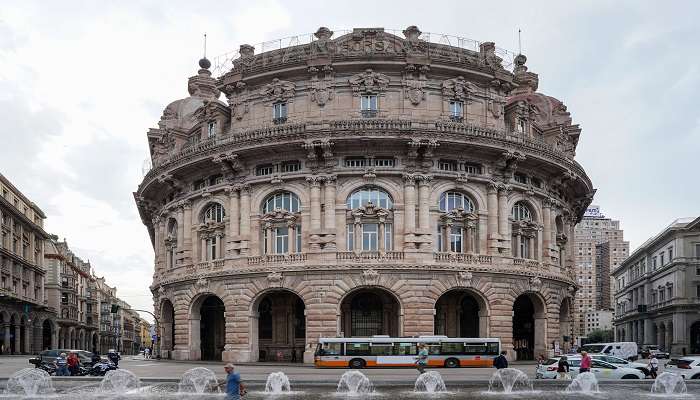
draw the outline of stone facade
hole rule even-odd
[[[600,310],[613,310],[614,291],[612,287],[611,273],[629,254],[629,242],[624,241],[624,232],[620,227],[620,221],[605,217],[600,211],[600,207],[593,205],[588,208],[582,220],[575,228],[577,282],[579,286],[575,301],[575,335],[586,335],[588,331],[586,314]]]
[[[44,289],[44,240],[49,236],[43,229],[45,216],[41,209],[28,199],[4,176],[0,173],[0,274],[1,278],[0,291],[0,354],[32,354],[55,344],[56,320],[56,310],[48,306]]]
[[[700,354],[700,217],[677,220],[657,235],[649,239],[631,254],[613,273],[616,286],[614,327],[617,340],[624,341],[634,341],[641,345],[657,345],[661,348],[674,354]]]
[[[514,72],[505,69],[493,43],[482,43],[477,51],[424,42],[417,27],[408,27],[402,39],[379,28],[360,29],[333,39],[331,30],[320,28],[310,44],[258,54],[252,46],[243,45],[232,69],[216,79],[211,76],[209,60],[201,59],[199,73],[188,80],[189,97],[167,105],[157,127],[148,131],[153,167],[133,194],[154,246],[155,262],[152,290],[161,330],[162,356],[180,359],[220,359],[233,361],[282,360],[311,361],[318,337],[383,335],[432,335],[499,337],[511,355],[529,359],[571,336],[573,297],[577,287],[574,275],[574,229],[595,193],[582,167],[573,160],[580,132],[561,101],[536,92],[538,76],[526,69],[524,55],[516,56]]]

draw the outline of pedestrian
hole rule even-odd
[[[225,400],[238,400],[247,393],[243,384],[239,373],[234,372],[234,365],[229,363],[224,366],[224,369],[227,375],[226,380],[218,385],[220,388],[225,386],[225,391],[226,395]]]
[[[542,365],[546,360],[545,356],[542,354],[541,353],[538,357],[537,361],[538,365]]]
[[[108,358],[114,365],[118,367],[119,359],[120,361],[120,356],[114,349],[110,349],[108,352]]]
[[[422,343],[418,345],[418,349],[419,349],[415,364],[420,374],[422,374],[425,372],[425,368],[427,364],[428,358],[428,350],[426,345]]]
[[[657,378],[657,374],[659,362],[656,356],[657,355],[651,354],[650,357],[648,366],[649,368],[651,378],[655,379]]]
[[[570,379],[570,375],[569,374],[570,370],[570,366],[568,362],[568,358],[565,356],[561,356],[558,362],[557,370],[559,379]]]
[[[56,376],[70,376],[70,372],[68,370],[68,365],[66,355],[66,353],[61,353],[54,361],[54,365],[56,368]]]
[[[591,357],[590,357],[586,351],[582,351],[581,354],[581,361],[579,371],[579,373],[588,372],[590,372],[592,361]]]
[[[506,351],[502,351],[493,361],[493,366],[497,369],[501,369],[508,368],[508,361],[506,357],[507,352]]]
[[[292,363],[296,363],[297,361],[296,349],[292,349],[291,354],[291,361]]]
[[[100,362],[101,361],[101,357],[99,353],[96,349],[93,349],[91,360],[93,365]]]
[[[77,376],[79,375],[80,367],[80,361],[76,353],[75,352],[71,352],[68,356],[67,361],[69,371],[71,376]]]
[[[150,359],[150,348],[148,347],[147,346],[144,350],[144,359]]]

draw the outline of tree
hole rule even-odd
[[[612,329],[606,330],[597,329],[590,332],[587,336],[587,343],[601,343],[610,342],[614,341],[614,333]]]

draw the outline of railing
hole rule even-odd
[[[488,255],[482,255],[465,253],[447,252],[434,252],[433,255],[434,260],[438,262],[463,263],[474,263],[478,264],[487,263],[492,263],[493,257]]]
[[[291,253],[289,254],[275,254],[260,256],[254,256],[248,257],[248,265],[256,265],[270,263],[299,263],[304,262],[308,259],[306,253]]]
[[[367,252],[336,252],[336,260],[362,261],[379,260],[393,260],[395,261],[404,259],[404,253],[398,251],[378,252],[371,251]]]

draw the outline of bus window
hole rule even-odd
[[[411,356],[417,354],[417,350],[416,343],[395,343],[394,345],[393,354],[400,356]]]
[[[441,349],[440,354],[445,355],[456,355],[463,354],[464,350],[464,343],[458,342],[442,342],[441,345]]]
[[[366,342],[362,343],[346,343],[346,356],[357,356],[370,355],[370,347],[369,343]]]
[[[499,350],[499,345],[498,343],[490,342],[491,343],[487,343],[487,353],[485,354],[492,355],[498,355],[500,351]]]
[[[484,343],[469,343],[465,345],[465,354],[472,355],[483,355],[487,354],[486,350],[486,344]]]
[[[323,343],[320,349],[319,355],[332,356],[337,356],[342,355],[342,343]]]
[[[439,344],[428,344],[428,351],[429,355],[440,355],[441,353],[441,345]]]
[[[390,343],[372,343],[371,348],[371,355],[376,356],[387,356],[392,355],[392,344]]]

